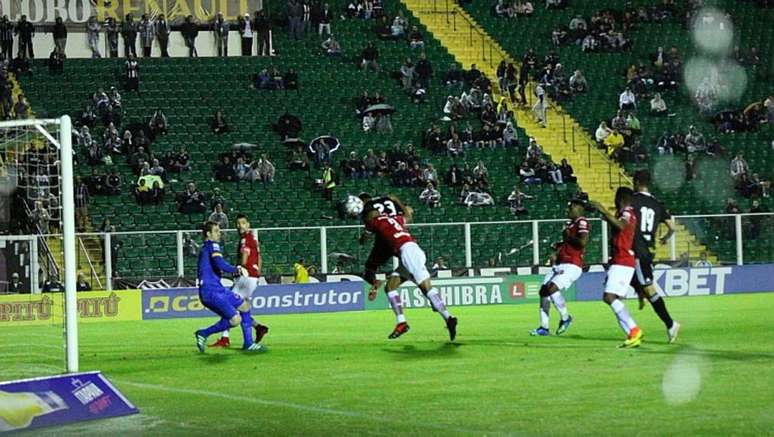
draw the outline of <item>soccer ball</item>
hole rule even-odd
[[[344,204],[344,208],[346,213],[351,217],[356,217],[360,215],[363,211],[364,205],[363,201],[359,198],[355,196],[349,195]]]

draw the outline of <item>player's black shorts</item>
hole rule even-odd
[[[393,257],[392,250],[388,244],[381,239],[377,237],[372,248],[365,265],[366,270],[369,270],[375,272],[383,265]]]
[[[649,253],[642,255],[637,254],[635,266],[635,274],[632,279],[632,285],[637,284],[644,287],[649,286],[653,284],[653,255]]]

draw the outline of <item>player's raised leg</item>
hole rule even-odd
[[[681,326],[679,322],[673,320],[666,306],[665,300],[656,290],[652,280],[652,260],[647,258],[642,259],[638,258],[636,262],[634,279],[632,281],[632,285],[640,298],[648,300],[656,313],[666,327],[669,344],[676,341]]]

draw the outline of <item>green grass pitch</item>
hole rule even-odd
[[[402,338],[389,342],[386,337],[395,322],[390,311],[274,316],[260,319],[271,326],[266,354],[248,355],[237,350],[196,352],[192,332],[215,319],[188,319],[81,325],[82,370],[101,369],[142,412],[138,415],[39,431],[33,435],[220,435],[222,431],[238,435],[501,435],[609,435],[770,435],[774,429],[774,343],[771,314],[774,294],[746,295],[669,299],[669,309],[684,326],[677,344],[667,345],[664,328],[650,308],[638,312],[635,300],[626,303],[645,333],[645,342],[639,350],[617,350],[622,335],[610,310],[602,302],[568,303],[576,321],[565,337],[532,338],[527,332],[537,324],[537,307],[523,305],[452,308],[460,320],[458,341],[450,345],[440,317],[425,308],[407,311],[412,330]],[[23,369],[24,352],[10,355],[4,347],[0,362],[6,380],[10,369]],[[3,341],[23,342],[22,332],[4,331]],[[231,336],[239,344],[242,335],[236,330]],[[552,309],[552,330],[559,315]],[[32,344],[28,350],[44,353]]]

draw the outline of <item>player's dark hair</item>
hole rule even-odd
[[[365,202],[369,201],[372,197],[369,193],[365,192],[361,192],[358,196],[363,202]]]
[[[635,172],[633,180],[635,188],[640,187],[650,187],[651,177],[649,170],[645,169],[642,169]]]
[[[244,219],[249,221],[246,215],[241,213],[240,213],[236,215],[236,220],[238,221],[240,219]]]
[[[218,225],[216,222],[211,221],[207,221],[202,224],[202,236],[207,239],[207,234],[212,231],[213,228]]]
[[[626,187],[619,187],[616,192],[615,198],[616,204],[631,204],[633,192],[630,188]]]

